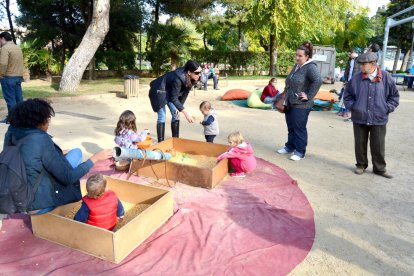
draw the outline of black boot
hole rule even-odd
[[[176,121],[171,122],[171,125],[172,137],[174,137],[178,138],[179,136],[179,127],[180,121],[178,120]]]
[[[165,125],[165,123],[157,123],[157,135],[158,143],[164,141]]]

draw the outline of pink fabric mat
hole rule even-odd
[[[226,178],[216,189],[208,190],[177,183],[173,189],[176,203],[174,214],[169,221],[165,224],[136,249],[121,263],[116,265],[32,236],[29,217],[22,215],[15,215],[3,221],[3,227],[0,232],[0,274],[50,274],[54,275],[73,274],[94,274],[98,273],[128,275],[285,275],[304,259],[311,248],[315,237],[315,229],[313,211],[307,199],[295,182],[284,170],[268,162],[258,158],[258,169],[244,178]],[[92,171],[100,171],[113,177],[126,178],[126,174],[115,172],[108,166],[109,162],[101,162],[94,167]],[[150,180],[134,176],[129,179],[135,182],[144,183]]]

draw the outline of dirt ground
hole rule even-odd
[[[412,119],[414,114],[414,94],[412,90],[406,91],[400,90],[401,98],[399,107],[390,117],[386,142],[386,157],[388,172],[394,175],[394,179],[387,179],[373,174],[371,165],[363,176],[353,174],[354,162],[352,123],[344,121],[333,112],[312,112],[308,122],[309,141],[306,158],[298,162],[290,161],[286,155],[277,154],[276,150],[284,145],[288,136],[283,114],[273,111],[239,107],[228,102],[219,101],[219,97],[230,88],[242,88],[248,90],[264,86],[268,81],[242,81],[221,82],[220,90],[196,91],[191,93],[185,105],[186,109],[197,119],[197,123],[192,124],[182,121],[179,136],[196,140],[204,140],[202,127],[198,122],[203,118],[197,107],[204,100],[209,100],[219,114],[220,134],[214,142],[227,144],[227,136],[230,132],[238,130],[252,143],[256,156],[269,161],[283,168],[295,179],[310,201],[315,213],[316,238],[312,249],[304,261],[292,271],[290,275],[414,275],[414,195],[413,182],[414,148],[411,144],[414,134]],[[79,98],[61,98],[52,100],[57,115],[52,120],[49,132],[63,149],[82,147],[86,158],[100,149],[113,147],[114,129],[120,113],[128,108],[137,115],[137,124],[139,129],[149,128],[155,137],[156,114],[151,109],[148,97],[148,86],[140,88],[139,97],[128,99],[116,97],[116,93],[97,96],[87,96]],[[0,102],[0,117],[5,116],[5,102]],[[323,89],[340,88],[340,82],[333,85],[324,85]],[[7,126],[3,124],[0,127],[0,137],[6,132]],[[166,138],[170,137],[171,133],[168,120],[166,130]],[[283,80],[279,79],[278,86],[283,88]],[[0,144],[1,149],[3,144],[1,139]]]

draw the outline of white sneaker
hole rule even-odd
[[[290,158],[290,160],[296,161],[300,161],[300,160],[305,158],[306,157],[301,157],[295,154],[293,154]]]
[[[285,147],[282,148],[277,150],[277,153],[282,154],[287,154],[291,152],[288,152],[285,148]]]

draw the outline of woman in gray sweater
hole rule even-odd
[[[313,105],[313,98],[317,93],[322,83],[322,80],[318,69],[316,63],[312,61],[313,49],[313,45],[307,41],[298,47],[296,51],[296,63],[294,67],[287,77],[285,89],[286,91],[285,107],[286,105],[285,117],[288,130],[288,140],[283,148],[279,149],[277,152],[281,154],[291,154],[290,159],[294,161],[299,161],[305,157],[307,143],[308,139],[307,130],[307,123],[309,114]]]

